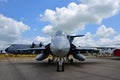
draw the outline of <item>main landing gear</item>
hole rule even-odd
[[[53,61],[51,59],[48,59],[48,64],[49,64]]]
[[[73,58],[72,58],[68,61],[71,63],[73,63]]]
[[[53,62],[54,60],[55,62],[55,57],[52,57],[52,59],[49,58],[48,61],[49,64]]]

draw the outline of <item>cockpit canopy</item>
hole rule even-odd
[[[55,36],[65,36],[65,33],[62,31],[57,31]]]

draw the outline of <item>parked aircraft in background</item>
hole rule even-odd
[[[116,47],[118,48],[115,48],[113,52],[113,56],[120,57],[120,47]],[[120,43],[118,44],[115,45],[120,45]]]
[[[17,54],[35,54],[33,53],[38,54],[39,54],[41,50],[40,51],[38,50],[35,51],[31,50],[23,50],[23,49],[36,48],[43,47],[43,45],[40,41],[40,44],[35,44],[34,42],[31,44],[13,44],[11,45],[7,48],[4,50],[8,53]]]
[[[115,50],[114,48],[113,55],[113,56],[120,57],[120,48],[116,48]]]
[[[84,49],[76,47],[72,42],[73,41],[75,37],[81,37],[85,35],[79,35],[73,36],[67,35],[63,32],[61,31],[57,31],[54,37],[54,38],[51,39],[51,43],[47,44],[46,46],[42,46],[41,42],[40,45],[35,45],[34,43],[31,45],[27,45],[17,44],[19,45],[15,44],[10,46],[11,47],[6,48],[6,50],[5,51],[9,53],[18,54],[29,53],[33,52],[36,53],[40,53],[36,56],[36,60],[40,61],[45,59],[48,58],[49,55],[52,55],[52,59],[49,58],[48,61],[48,63],[50,63],[54,61],[57,61],[57,71],[64,71],[64,64],[65,62],[72,63],[73,63],[73,58],[69,57],[71,55],[76,59],[80,61],[84,61],[86,58],[82,53],[82,51],[86,50],[91,51],[97,51],[93,49]]]
[[[99,48],[99,55],[101,56],[107,54],[110,56],[114,55],[113,54],[113,49],[114,51],[115,47],[97,47],[98,50]]]
[[[120,48],[116,47],[94,47],[97,48],[99,51],[99,55],[101,56],[107,54],[110,56],[120,57]]]

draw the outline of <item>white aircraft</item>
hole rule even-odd
[[[49,55],[52,55],[52,59],[49,58],[48,61],[48,63],[50,63],[54,61],[57,61],[57,71],[64,71],[64,63],[66,62],[73,63],[73,58],[68,57],[71,55],[76,59],[80,61],[83,61],[87,58],[82,54],[80,52],[82,49],[77,48],[72,42],[75,37],[81,37],[85,35],[77,35],[75,36],[65,35],[64,32],[60,31],[57,31],[55,36],[52,38],[51,43],[50,43],[44,47],[42,46],[38,47],[40,46],[34,47],[32,43],[32,47],[29,45],[11,45],[10,47],[6,48],[6,50],[5,51],[9,53],[21,53],[25,51],[25,52],[28,51],[26,52],[33,51],[38,52],[40,53],[36,56],[36,60],[40,61],[45,59],[48,58]]]

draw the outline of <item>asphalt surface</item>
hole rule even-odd
[[[47,60],[40,62],[34,60],[34,58],[26,58],[28,59],[20,58],[12,58],[14,59],[8,58],[0,59],[0,80],[120,80],[120,59],[114,58],[93,58],[89,57],[91,58],[87,58],[87,60],[83,62],[76,61],[75,60],[73,64],[65,64],[65,71],[63,72],[57,72],[56,69],[56,63],[49,64],[48,65]]]

